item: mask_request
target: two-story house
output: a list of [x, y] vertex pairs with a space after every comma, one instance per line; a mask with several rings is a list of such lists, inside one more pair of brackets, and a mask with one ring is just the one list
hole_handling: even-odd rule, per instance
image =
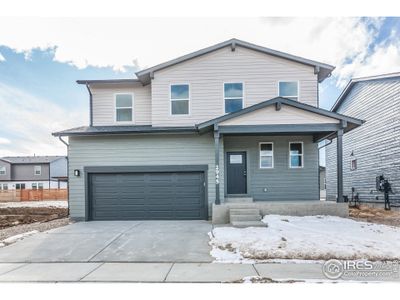
[[[392, 192], [389, 197], [393, 201], [399, 202], [400, 182], [400, 79], [400, 72], [352, 79], [347, 85], [333, 106], [331, 111], [366, 120], [365, 124], [345, 136], [343, 140], [343, 191], [350, 199], [358, 194], [359, 201], [379, 206], [384, 206], [384, 194], [376, 190], [376, 177], [382, 175], [391, 182]], [[336, 139], [333, 139], [332, 143], [326, 147], [327, 187], [327, 200], [337, 200], [337, 163], [335, 159], [336, 155]]]
[[136, 73], [137, 79], [105, 80], [81, 80], [77, 83], [86, 85], [90, 96], [90, 125], [54, 133], [61, 138], [69, 136], [68, 154], [69, 158], [70, 190], [69, 206], [72, 218], [83, 220], [164, 219], [206, 219], [212, 214], [213, 218], [222, 214], [224, 220], [231, 204], [260, 207], [264, 204], [279, 203], [282, 210], [300, 202], [319, 206], [319, 162], [318, 142], [328, 137], [338, 136], [362, 124], [361, 120], [318, 108], [318, 84], [330, 76], [333, 66], [280, 52], [238, 40], [232, 39], [161, 64]]
[[0, 158], [0, 190], [40, 189], [58, 188], [58, 189], [67, 187], [67, 158], [64, 156], [17, 156], [13, 157], [4, 157]]

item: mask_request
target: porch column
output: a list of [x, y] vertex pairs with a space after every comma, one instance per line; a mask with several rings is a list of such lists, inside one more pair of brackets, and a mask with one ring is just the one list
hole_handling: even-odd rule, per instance
[[337, 131], [337, 202], [343, 202], [343, 151], [343, 128], [342, 128]]
[[220, 177], [219, 159], [220, 145], [219, 147], [220, 139], [220, 134], [217, 127], [215, 125], [214, 130], [215, 152], [215, 200], [215, 204], [218, 205], [220, 204], [220, 184], [219, 175]]

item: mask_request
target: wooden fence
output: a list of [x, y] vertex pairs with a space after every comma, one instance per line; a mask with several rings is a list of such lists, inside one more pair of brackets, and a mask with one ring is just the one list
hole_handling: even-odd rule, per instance
[[28, 189], [24, 189], [22, 190], [14, 190], [0, 191], [0, 202], [8, 202], [29, 201], [33, 201], [54, 200], [68, 200], [68, 189], [40, 189], [36, 190]]

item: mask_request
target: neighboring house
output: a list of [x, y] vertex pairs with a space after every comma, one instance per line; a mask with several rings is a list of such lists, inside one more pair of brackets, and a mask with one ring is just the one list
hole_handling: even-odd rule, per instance
[[319, 166], [319, 176], [320, 194], [320, 198], [321, 200], [325, 200], [326, 198], [326, 167], [322, 166]]
[[318, 84], [329, 77], [335, 67], [233, 39], [135, 73], [138, 79], [104, 80], [79, 80], [78, 84], [85, 84], [90, 94], [90, 125], [57, 132], [52, 135], [70, 137], [68, 147], [70, 183], [69, 205], [71, 217], [80, 220], [163, 219], [206, 219], [228, 203], [241, 201], [263, 203], [299, 201], [306, 203], [320, 203], [318, 142], [329, 136], [340, 135], [362, 124], [360, 120], [318, 108]]
[[[366, 120], [364, 125], [347, 134], [343, 139], [343, 150], [344, 194], [351, 198], [353, 187], [355, 196], [358, 192], [361, 201], [376, 202], [383, 203], [383, 194], [376, 190], [376, 177], [382, 175], [389, 179], [394, 193], [389, 197], [399, 200], [400, 182], [400, 73], [392, 73], [383, 75], [352, 79], [347, 85], [333, 107], [331, 111]], [[327, 200], [336, 200], [336, 139], [332, 144], [326, 147], [327, 187]]]
[[17, 156], [15, 157], [4, 157], [0, 158], [0, 190], [40, 189], [59, 188], [66, 188], [68, 179], [67, 176], [67, 158], [64, 156]]

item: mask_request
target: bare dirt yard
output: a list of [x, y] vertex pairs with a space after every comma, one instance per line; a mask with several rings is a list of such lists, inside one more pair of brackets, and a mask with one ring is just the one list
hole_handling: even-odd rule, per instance
[[353, 220], [382, 224], [400, 227], [400, 210], [391, 210], [387, 211], [382, 208], [376, 208], [370, 207], [366, 205], [362, 205], [358, 208], [350, 208], [349, 215]]
[[5, 207], [0, 209], [0, 230], [6, 228], [23, 224], [28, 224], [38, 222], [46, 222], [58, 219], [67, 217], [68, 212], [67, 208], [59, 207]]

